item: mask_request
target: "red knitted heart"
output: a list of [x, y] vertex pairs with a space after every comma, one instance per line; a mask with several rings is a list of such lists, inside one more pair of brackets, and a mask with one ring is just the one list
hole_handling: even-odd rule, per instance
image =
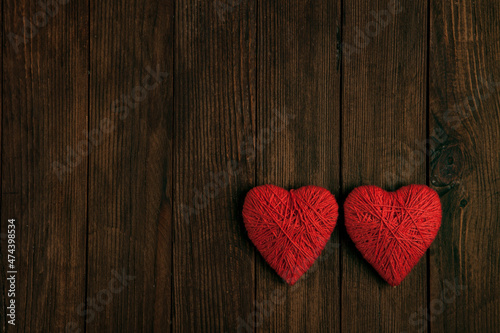
[[437, 234], [441, 224], [441, 204], [438, 194], [429, 187], [422, 185], [408, 185], [394, 192], [387, 192], [376, 186], [362, 186], [355, 189], [350, 193], [345, 202], [345, 223], [347, 231], [356, 246], [363, 256], [391, 286], [396, 286], [401, 282], [416, 264], [429, 247]]
[[325, 246], [335, 226], [338, 214], [338, 207], [334, 196], [326, 189], [315, 186], [306, 186], [289, 192], [279, 187], [272, 185], [264, 185], [253, 188], [246, 196], [243, 208], [243, 219], [250, 239], [271, 267], [288, 283], [292, 285], [310, 268]]

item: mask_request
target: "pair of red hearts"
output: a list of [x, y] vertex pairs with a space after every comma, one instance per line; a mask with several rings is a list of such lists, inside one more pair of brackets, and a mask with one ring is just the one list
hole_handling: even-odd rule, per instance
[[[436, 236], [441, 223], [441, 206], [438, 193], [424, 185], [408, 185], [394, 192], [387, 192], [377, 186], [362, 186], [355, 189], [348, 195], [344, 205], [346, 230], [357, 248], [365, 258], [390, 285], [395, 286], [401, 282], [424, 254]], [[246, 196], [243, 208], [243, 218], [249, 237], [267, 262], [291, 286], [310, 268], [325, 246], [336, 224], [338, 213], [338, 206], [334, 196], [326, 189], [315, 186], [307, 186], [294, 190], [288, 191], [273, 185], [264, 185], [253, 188]]]

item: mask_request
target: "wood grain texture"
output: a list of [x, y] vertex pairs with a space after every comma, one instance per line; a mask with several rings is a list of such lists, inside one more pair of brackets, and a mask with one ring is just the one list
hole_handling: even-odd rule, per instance
[[[1, 263], [5, 262], [4, 256], [7, 256], [5, 242], [8, 238], [7, 233], [5, 233], [2, 221], [4, 221], [2, 214], [2, 204], [3, 192], [1, 191], [2, 185], [2, 153], [3, 149], [2, 142], [3, 116], [2, 118], [3, 102], [3, 46], [0, 46], [0, 59], [1, 63], [0, 74], [2, 78], [0, 81], [0, 269], [0, 277], [1, 281], [6, 281], [7, 276], [4, 267]], [[1, 288], [0, 291], [0, 312], [0, 329], [2, 332], [6, 332], [7, 318], [7, 311], [2, 310], [7, 308], [6, 288]], [[3, 40], [3, 6], [0, 6], [0, 14], [2, 18], [2, 23], [0, 29], [0, 40]]]
[[455, 3], [433, 2], [431, 8], [430, 67], [430, 96], [432, 155], [430, 167], [432, 185], [441, 195], [443, 207], [443, 226], [432, 248], [430, 272], [431, 286], [431, 298], [428, 311], [432, 331], [461, 332], [498, 332], [500, 323], [500, 286], [499, 282], [500, 252], [498, 239], [500, 235], [500, 154], [500, 69], [498, 65], [500, 49], [500, 6], [498, 1], [481, 0], [473, 2], [460, 1]]
[[[387, 0], [369, 2], [359, 1], [345, 2], [344, 8], [342, 118], [342, 190], [344, 197], [354, 188], [361, 185], [377, 185], [389, 191], [404, 185], [415, 183], [426, 184], [426, 78], [427, 2], [421, 1], [397, 3]], [[427, 278], [426, 257], [422, 258], [402, 283], [396, 288], [391, 288], [363, 258], [343, 229], [342, 236], [342, 332], [398, 332], [410, 330], [409, 323], [411, 314], [427, 304]], [[356, 314], [356, 320], [351, 320], [352, 314]]]
[[[2, 74], [0, 102], [0, 280], [0, 332], [425, 332], [498, 332], [500, 307], [500, 225], [500, 65], [500, 6], [496, 0], [412, 1], [377, 0], [373, 1], [218, 0], [202, 1], [60, 1], [50, 3], [4, 0], [1, 6]], [[345, 231], [342, 213], [343, 199], [357, 186], [371, 184], [392, 190], [411, 183], [430, 184], [440, 194], [444, 221], [434, 244], [398, 288], [391, 288], [361, 256]], [[252, 187], [269, 183], [289, 189], [311, 184], [325, 187], [336, 196], [340, 209], [339, 223], [318, 262], [291, 288], [266, 263], [247, 236], [240, 214], [245, 196]], [[7, 325], [7, 220], [16, 218], [17, 269], [16, 326]]]
[[[63, 331], [68, 323], [83, 327], [83, 318], [78, 315], [78, 307], [85, 300], [85, 261], [87, 174], [85, 147], [80, 146], [87, 128], [88, 65], [88, 10], [84, 3], [75, 2], [59, 7], [57, 12], [49, 16], [41, 6], [32, 1], [3, 1], [2, 31], [3, 36], [2, 55], [2, 160], [1, 233], [7, 233], [7, 222], [10, 217], [16, 219], [16, 326], [8, 325], [2, 328], [2, 332], [48, 332]], [[7, 287], [4, 274], [7, 270], [6, 238], [2, 237], [2, 287]], [[69, 156], [69, 149], [82, 149], [82, 154]], [[32, 25], [24, 36], [23, 25]], [[3, 318], [6, 310], [1, 308]]]
[[174, 219], [174, 306], [173, 323], [175, 331], [198, 331], [233, 332], [237, 330], [242, 315], [250, 312], [254, 295], [254, 252], [245, 234], [241, 213], [244, 195], [254, 185], [255, 163], [255, 64], [256, 42], [255, 1], [249, 1], [185, 1], [176, 6], [175, 83], [175, 116]]
[[[258, 68], [257, 147], [257, 185], [275, 184], [288, 190], [310, 184], [325, 187], [335, 195], [339, 194], [340, 120], [340, 76], [337, 59], [337, 38], [340, 27], [340, 1], [319, 3], [311, 1], [260, 1], [258, 5]], [[247, 316], [246, 322], [261, 332], [339, 331], [340, 311], [338, 232], [334, 232], [320, 258], [313, 266], [293, 287], [289, 287], [265, 262], [257, 252], [256, 265], [256, 308], [254, 317]]]
[[173, 48], [174, 1], [117, 1], [106, 3], [91, 1], [90, 46], [90, 128], [95, 134], [90, 141], [95, 143], [89, 162], [89, 222], [86, 332], [110, 332], [169, 331], [171, 323], [171, 244], [172, 186]]

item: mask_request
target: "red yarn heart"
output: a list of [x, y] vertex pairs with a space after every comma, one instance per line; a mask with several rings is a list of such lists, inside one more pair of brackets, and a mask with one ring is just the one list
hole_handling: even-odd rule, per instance
[[289, 192], [279, 187], [272, 185], [264, 185], [253, 188], [246, 196], [243, 208], [243, 218], [249, 237], [267, 262], [286, 282], [292, 285], [310, 268], [325, 246], [336, 224], [338, 213], [338, 207], [334, 196], [326, 189], [315, 186], [306, 186]]
[[347, 231], [357, 248], [365, 258], [390, 285], [395, 286], [401, 282], [416, 264], [429, 247], [437, 234], [441, 224], [441, 204], [438, 194], [429, 187], [422, 185], [408, 185], [394, 192], [387, 192], [377, 186], [362, 186], [355, 189], [350, 193], [345, 202], [345, 223]]

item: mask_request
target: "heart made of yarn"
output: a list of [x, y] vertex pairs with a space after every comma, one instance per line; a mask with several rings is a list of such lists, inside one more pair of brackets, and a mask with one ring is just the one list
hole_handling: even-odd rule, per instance
[[338, 213], [338, 206], [334, 196], [326, 189], [315, 186], [307, 186], [294, 190], [287, 191], [274, 185], [264, 185], [253, 188], [246, 196], [243, 208], [243, 219], [250, 239], [269, 265], [288, 283], [292, 285], [310, 268], [325, 246], [336, 224]]
[[377, 186], [362, 186], [353, 190], [346, 199], [344, 207], [346, 230], [357, 248], [365, 258], [390, 285], [394, 286], [399, 285], [427, 250], [435, 238], [440, 227], [442, 214], [439, 196], [435, 191], [425, 185], [408, 185], [394, 192], [387, 192]]

